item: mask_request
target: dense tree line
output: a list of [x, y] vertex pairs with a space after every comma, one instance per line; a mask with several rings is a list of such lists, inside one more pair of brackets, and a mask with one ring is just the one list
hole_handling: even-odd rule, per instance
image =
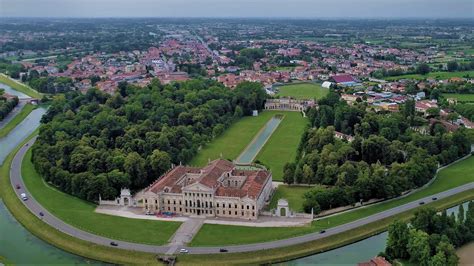
[[108, 95], [96, 89], [91, 89], [85, 94], [70, 92], [63, 97], [55, 100], [43, 118], [38, 140], [33, 147], [33, 161], [36, 168], [46, 181], [51, 183], [66, 192], [91, 201], [98, 199], [99, 193], [104, 198], [114, 198], [124, 186], [134, 190], [142, 188], [149, 184], [170, 168], [171, 164], [187, 163], [194, 156], [199, 148], [221, 133], [234, 121], [245, 114], [250, 114], [252, 109], [262, 109], [265, 93], [260, 84], [247, 82], [239, 84], [234, 91], [230, 91], [221, 84], [211, 80], [194, 80], [162, 86], [157, 79], [148, 86], [142, 88], [124, 83], [119, 85], [118, 92], [114, 95]]
[[390, 260], [400, 259], [409, 261], [417, 265], [450, 266], [458, 265], [459, 260], [454, 249], [474, 240], [474, 202], [470, 201], [468, 205], [468, 211], [464, 210], [463, 205], [461, 205], [457, 217], [453, 214], [448, 216], [445, 209], [440, 215], [434, 208], [425, 208], [416, 212], [414, 217], [409, 224], [401, 221], [396, 221], [389, 226], [389, 234], [384, 255]]
[[[447, 164], [470, 152], [470, 143], [466, 130], [462, 129], [449, 134], [444, 128], [432, 130], [432, 134], [423, 135], [412, 130], [412, 126], [417, 124], [421, 118], [416, 115], [413, 101], [407, 101], [400, 113], [378, 113], [368, 110], [365, 102], [351, 106], [340, 100], [336, 93], [330, 92], [328, 96], [319, 102], [319, 107], [308, 110], [308, 115], [313, 127], [307, 130], [302, 137], [296, 161], [286, 164], [284, 168], [284, 181], [289, 184], [295, 183], [316, 184], [320, 185], [305, 194], [304, 210], [310, 212], [313, 208], [315, 212], [375, 198], [381, 199], [399, 196], [405, 191], [422, 186], [432, 179], [439, 164]], [[350, 142], [335, 137], [335, 130], [354, 137]]]
[[18, 105], [19, 101], [18, 97], [15, 97], [8, 99], [4, 97], [3, 96], [3, 90], [0, 89], [0, 121], [1, 121]]

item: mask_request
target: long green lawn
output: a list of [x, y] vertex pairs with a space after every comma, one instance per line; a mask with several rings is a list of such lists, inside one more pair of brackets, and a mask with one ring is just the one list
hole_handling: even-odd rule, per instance
[[460, 186], [467, 183], [474, 182], [474, 155], [469, 158], [440, 171], [436, 180], [428, 187], [412, 194], [406, 197], [358, 209], [348, 212], [314, 221], [310, 226], [298, 227], [258, 228], [252, 227], [205, 224], [191, 242], [191, 246], [210, 246], [231, 245], [246, 244], [271, 241], [293, 237], [313, 232], [351, 222], [385, 210], [396, 207], [427, 196]]
[[31, 150], [29, 150], [25, 156], [22, 165], [22, 173], [26, 185], [29, 191], [36, 200], [58, 218], [76, 227], [89, 232], [118, 240], [150, 244], [161, 245], [166, 244], [171, 237], [178, 228], [181, 223], [177, 222], [169, 222], [150, 220], [133, 219], [95, 213], [95, 205], [62, 192], [46, 184], [36, 171], [31, 161]]
[[420, 80], [428, 78], [443, 79], [448, 79], [454, 77], [466, 77], [464, 76], [474, 77], [474, 70], [470, 70], [472, 71], [467, 71], [447, 72], [431, 72], [426, 75], [414, 74], [412, 74], [397, 76], [390, 77], [384, 78], [389, 81], [403, 79], [415, 79]]
[[30, 87], [24, 84], [21, 84], [16, 82], [7, 76], [3, 74], [0, 73], [0, 82], [9, 86], [15, 90], [16, 90], [25, 94], [31, 97], [41, 99], [42, 95], [38, 92]]
[[233, 160], [236, 159], [252, 140], [264, 125], [278, 112], [272, 111], [263, 111], [257, 117], [247, 116], [234, 123], [220, 136], [213, 140], [200, 150], [190, 163], [190, 165], [199, 166], [203, 166], [207, 164], [209, 159], [212, 160], [219, 158], [221, 154], [224, 159], [229, 159]]
[[294, 161], [301, 137], [306, 127], [308, 120], [302, 116], [302, 114], [298, 112], [281, 112], [284, 114], [284, 118], [278, 127], [256, 157], [256, 160], [258, 160], [268, 167], [269, 167], [272, 172], [273, 180], [278, 181], [283, 181], [283, 167], [288, 162]]
[[286, 199], [288, 201], [290, 209], [297, 212], [303, 212], [303, 194], [312, 188], [308, 186], [297, 186], [279, 185], [274, 194], [270, 203], [269, 209], [273, 209], [276, 208], [278, 200], [282, 198]]
[[474, 94], [460, 94], [450, 93], [446, 93], [441, 95], [445, 98], [453, 98], [457, 99], [460, 102], [474, 102]]
[[278, 87], [279, 93], [278, 91], [277, 96], [284, 97], [291, 97], [297, 99], [319, 99], [323, 98], [327, 94], [329, 90], [325, 88], [321, 87], [321, 85], [313, 83], [298, 83], [300, 84], [295, 84], [280, 86]]
[[22, 121], [37, 107], [31, 104], [26, 104], [20, 112], [0, 130], [0, 138], [4, 137], [5, 136], [12, 130]]

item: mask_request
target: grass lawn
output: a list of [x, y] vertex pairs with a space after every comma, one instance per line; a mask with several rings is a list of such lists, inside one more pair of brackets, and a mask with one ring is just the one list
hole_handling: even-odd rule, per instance
[[297, 99], [319, 99], [323, 98], [327, 94], [329, 90], [325, 88], [321, 87], [321, 85], [312, 83], [298, 83], [300, 84], [295, 84], [279, 86], [277, 96], [284, 97], [291, 97]]
[[441, 95], [445, 98], [455, 98], [460, 102], [474, 102], [474, 94], [458, 94], [450, 93], [446, 93]]
[[262, 127], [278, 112], [274, 111], [262, 111], [257, 117], [247, 116], [234, 123], [220, 136], [213, 140], [200, 150], [190, 163], [190, 165], [199, 166], [204, 166], [208, 163], [208, 159], [213, 160], [219, 158], [222, 152], [223, 159], [236, 159], [252, 140]]
[[21, 84], [13, 80], [7, 76], [3, 74], [0, 73], [0, 83], [6, 84], [7, 85], [14, 89], [27, 95], [31, 97], [41, 99], [42, 95], [38, 92], [30, 87], [26, 85], [21, 83]]
[[31, 112], [37, 107], [31, 104], [26, 104], [20, 112], [7, 124], [1, 129], [0, 130], [0, 138], [4, 137], [31, 113]]
[[283, 181], [283, 168], [286, 163], [295, 160], [297, 149], [304, 131], [308, 122], [307, 118], [304, 118], [300, 112], [281, 112], [285, 116], [278, 127], [256, 157], [256, 160], [260, 161], [272, 171], [273, 180], [278, 181]]
[[297, 186], [279, 185], [273, 196], [269, 207], [272, 209], [276, 208], [278, 200], [282, 198], [288, 200], [289, 206], [291, 210], [298, 212], [303, 212], [303, 194], [311, 189], [311, 187], [303, 186]]
[[474, 182], [474, 155], [466, 159], [440, 171], [436, 180], [428, 187], [412, 194], [406, 197], [374, 205], [337, 215], [321, 219], [312, 223], [311, 226], [297, 227], [263, 228], [256, 228], [240, 226], [218, 225], [205, 224], [191, 242], [191, 246], [208, 246], [231, 245], [256, 243], [277, 240], [292, 237], [314, 232], [354, 221], [382, 211], [402, 205], [418, 199], [456, 187], [467, 183]]
[[389, 77], [385, 78], [385, 80], [392, 81], [392, 80], [407, 79], [415, 79], [420, 80], [428, 78], [443, 79], [448, 79], [454, 77], [466, 77], [464, 76], [474, 77], [474, 70], [469, 71], [448, 72], [431, 72], [426, 75], [414, 74], [405, 75]]
[[64, 221], [80, 229], [96, 234], [115, 239], [133, 242], [161, 245], [166, 244], [170, 238], [182, 223], [176, 222], [169, 222], [149, 220], [132, 219], [96, 213], [94, 211], [96, 205], [82, 200], [62, 192], [46, 184], [36, 171], [31, 161], [31, 150], [29, 150], [25, 156], [22, 166], [22, 173], [26, 185], [29, 191], [36, 200], [53, 214]]

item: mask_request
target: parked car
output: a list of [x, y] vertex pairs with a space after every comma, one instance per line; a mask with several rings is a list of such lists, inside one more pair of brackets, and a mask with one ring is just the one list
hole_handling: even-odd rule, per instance
[[20, 196], [23, 201], [29, 200], [28, 199], [28, 198], [26, 194], [27, 193], [21, 193]]
[[228, 252], [228, 250], [223, 248], [222, 249], [221, 247], [220, 252], [224, 252], [222, 253], [227, 252]]
[[18, 184], [16, 184], [16, 189], [20, 189], [22, 187]]
[[321, 230], [320, 233], [321, 234], [325, 233], [327, 231], [325, 230]]
[[182, 250], [181, 248], [179, 252], [185, 254], [190, 252], [186, 249], [182, 248]]
[[43, 212], [39, 212], [39, 214], [42, 218], [44, 215], [44, 213]]
[[423, 201], [419, 202], [419, 205], [424, 205], [425, 203], [426, 202]]
[[113, 246], [117, 246], [119, 245], [115, 242], [110, 242], [110, 245]]
[[155, 213], [150, 211], [146, 211], [146, 215], [155, 215]]

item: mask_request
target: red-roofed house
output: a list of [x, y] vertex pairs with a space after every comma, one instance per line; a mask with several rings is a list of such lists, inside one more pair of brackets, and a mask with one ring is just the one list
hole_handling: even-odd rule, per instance
[[203, 168], [185, 166], [181, 165], [173, 168], [144, 190], [143, 197], [143, 206], [145, 212], [170, 212], [185, 215], [208, 217], [221, 217], [251, 219], [257, 219], [260, 211], [269, 199], [272, 189], [272, 176], [270, 172], [264, 169], [250, 170], [240, 169], [231, 162], [220, 159], [211, 162]]
[[367, 262], [359, 263], [358, 262], [358, 266], [389, 266], [393, 265], [389, 262], [383, 257], [377, 256], [379, 257], [376, 257]]
[[355, 83], [356, 81], [351, 75], [345, 74], [341, 74], [343, 75], [336, 75], [331, 77], [331, 80], [336, 83], [340, 84]]

